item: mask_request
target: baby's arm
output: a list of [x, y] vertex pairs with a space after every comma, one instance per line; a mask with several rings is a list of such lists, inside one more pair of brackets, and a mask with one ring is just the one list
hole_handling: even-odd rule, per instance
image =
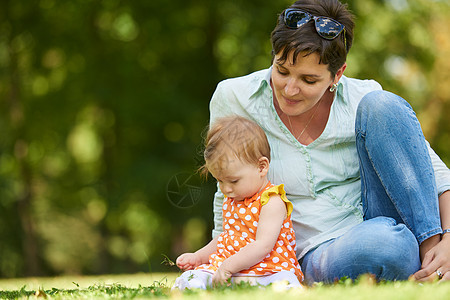
[[247, 245], [234, 255], [224, 261], [213, 277], [213, 282], [221, 284], [230, 278], [232, 274], [249, 268], [261, 261], [272, 251], [278, 238], [283, 222], [287, 215], [287, 211], [285, 203], [278, 194], [270, 197], [268, 203], [262, 206], [256, 234], [256, 238], [255, 241]]
[[217, 246], [217, 242], [218, 236], [213, 239], [205, 246], [194, 253], [185, 253], [181, 255], [177, 258], [176, 263], [179, 268], [183, 270], [190, 270], [196, 267], [209, 261], [209, 256], [216, 251]]

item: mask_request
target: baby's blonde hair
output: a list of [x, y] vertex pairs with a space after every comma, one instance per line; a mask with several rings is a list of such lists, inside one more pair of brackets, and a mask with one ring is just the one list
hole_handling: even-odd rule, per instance
[[260, 157], [266, 157], [270, 162], [270, 147], [266, 135], [260, 126], [254, 122], [243, 117], [237, 116], [230, 116], [217, 119], [209, 128], [205, 141], [204, 159], [205, 163], [200, 169], [201, 174], [206, 176], [209, 171], [207, 164], [216, 166], [220, 169], [224, 168], [223, 164], [229, 154], [232, 154], [241, 161], [253, 164], [258, 164]]

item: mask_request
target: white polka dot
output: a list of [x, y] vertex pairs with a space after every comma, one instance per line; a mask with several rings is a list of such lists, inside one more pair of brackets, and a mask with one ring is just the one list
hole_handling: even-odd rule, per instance
[[235, 213], [234, 216], [235, 219], [239, 219], [239, 217], [237, 213]]
[[244, 214], [246, 211], [246, 209], [245, 208], [241, 208], [239, 211], [240, 214]]
[[247, 238], [248, 236], [247, 232], [243, 232], [242, 235], [244, 238]]
[[289, 223], [287, 221], [284, 225], [285, 228], [289, 228]]
[[257, 270], [261, 272], [262, 270], [263, 272], [263, 268], [257, 268]]
[[250, 271], [249, 274], [255, 275], [257, 274], [253, 271]]
[[275, 250], [279, 253], [282, 253], [283, 252], [282, 248], [279, 247]]
[[287, 245], [287, 249], [290, 251], [292, 251], [292, 249], [291, 245]]
[[234, 231], [233, 230], [229, 230], [228, 233], [230, 235], [234, 235]]
[[234, 210], [234, 206], [231, 207], [231, 212], [235, 211]]
[[231, 216], [231, 214], [232, 213], [228, 212], [225, 214], [225, 218], [226, 216], [227, 218]]
[[234, 246], [237, 246], [235, 247], [239, 246], [239, 242], [237, 240], [234, 242]]
[[279, 262], [279, 258], [277, 257], [273, 257], [272, 261], [274, 262], [272, 263], [278, 263]]
[[235, 231], [240, 231], [240, 227], [237, 225], [233, 227], [237, 230]]
[[241, 203], [240, 203], [235, 206], [240, 207], [241, 207]]
[[218, 252], [221, 253], [225, 250], [222, 249], [218, 249]]
[[229, 219], [228, 223], [230, 224], [234, 224], [235, 223], [235, 219]]
[[292, 236], [291, 235], [287, 235], [287, 239], [290, 240], [292, 239]]
[[252, 220], [251, 219], [251, 216], [250, 215], [246, 215], [244, 219], [248, 221]]
[[284, 245], [284, 242], [281, 240], [279, 240], [278, 243], [281, 247], [282, 246]]
[[287, 262], [283, 262], [281, 265], [285, 268], [289, 267], [288, 266], [288, 263]]
[[233, 248], [230, 244], [227, 248], [229, 250], [233, 250]]
[[295, 264], [297, 262], [292, 258], [290, 258], [291, 263]]
[[252, 207], [254, 208], [251, 208], [251, 212], [254, 214], [255, 214], [259, 211], [258, 210], [256, 207]]
[[286, 252], [284, 252], [284, 256], [287, 257], [290, 255]]
[[219, 242], [223, 241], [223, 237], [221, 236], [219, 236], [218, 239]]
[[226, 223], [224, 227], [226, 230], [230, 229], [230, 226], [227, 224]]
[[254, 221], [253, 224], [254, 227], [257, 227], [258, 226], [258, 222], [256, 221]]
[[254, 233], [254, 230], [251, 228], [249, 228], [249, 232]]
[[226, 210], [227, 210], [227, 206], [228, 207], [226, 203], [223, 205], [223, 209]]
[[267, 264], [263, 263], [260, 263], [260, 266], [263, 268], [267, 267]]

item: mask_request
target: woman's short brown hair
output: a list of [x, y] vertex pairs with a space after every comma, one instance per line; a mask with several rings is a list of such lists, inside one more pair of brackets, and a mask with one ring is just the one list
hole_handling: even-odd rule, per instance
[[277, 24], [271, 35], [272, 49], [272, 54], [273, 58], [281, 52], [280, 62], [284, 64], [292, 52], [294, 63], [299, 54], [306, 55], [313, 53], [318, 53], [320, 57], [320, 63], [326, 64], [333, 77], [345, 62], [348, 52], [352, 45], [353, 38], [354, 18], [346, 6], [337, 0], [298, 0], [288, 8], [300, 9], [308, 12], [314, 16], [323, 16], [331, 18], [337, 21], [345, 26], [345, 31], [341, 33], [338, 37], [332, 40], [328, 40], [320, 37], [316, 31], [314, 21], [310, 21], [297, 29], [292, 29], [285, 26], [284, 21], [284, 11], [279, 15]]

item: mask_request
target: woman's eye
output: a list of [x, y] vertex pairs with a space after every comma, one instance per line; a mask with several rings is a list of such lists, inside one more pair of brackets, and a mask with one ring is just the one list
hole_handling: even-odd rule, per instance
[[304, 79], [304, 82], [308, 84], [312, 84], [311, 85], [316, 83], [316, 81], [312, 80]]
[[234, 180], [230, 182], [233, 184], [235, 184], [240, 180]]
[[280, 69], [281, 68], [277, 68], [277, 72], [282, 75], [288, 75], [288, 72]]

